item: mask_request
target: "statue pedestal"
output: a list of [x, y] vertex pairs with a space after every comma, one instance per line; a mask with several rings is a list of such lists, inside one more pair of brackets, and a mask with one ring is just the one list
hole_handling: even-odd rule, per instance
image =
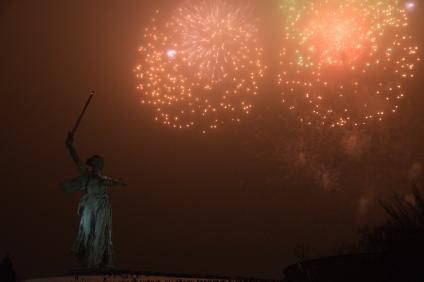
[[129, 270], [121, 270], [110, 267], [108, 268], [103, 268], [99, 269], [95, 268], [89, 269], [91, 268], [80, 268], [74, 269], [69, 271], [66, 275], [73, 276], [96, 276], [100, 275], [100, 276], [104, 275], [108, 276], [117, 275], [127, 275], [132, 272]]
[[[150, 273], [142, 273], [120, 272], [116, 269], [114, 273], [101, 274], [97, 269], [97, 273], [85, 274], [77, 273], [60, 276], [23, 280], [20, 282], [154, 282], [158, 281], [169, 282], [196, 282], [200, 281], [205, 282], [219, 282], [242, 281], [260, 281], [256, 280], [215, 276], [189, 275]], [[78, 272], [82, 270], [74, 270]]]

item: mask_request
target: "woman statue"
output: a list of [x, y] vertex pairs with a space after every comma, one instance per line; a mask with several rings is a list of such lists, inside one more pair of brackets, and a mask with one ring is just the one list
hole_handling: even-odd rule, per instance
[[86, 164], [82, 163], [73, 144], [73, 133], [69, 133], [66, 142], [66, 146], [69, 151], [71, 156], [79, 171], [79, 176], [61, 184], [61, 189], [66, 192], [83, 191], [83, 195], [80, 200], [77, 213], [80, 217], [79, 232], [71, 251], [78, 257], [84, 269], [100, 269], [113, 267], [112, 225], [112, 212], [106, 189], [115, 186], [126, 186], [126, 184], [122, 179], [117, 180], [102, 175], [102, 171], [104, 162], [101, 156], [95, 155], [86, 160]]

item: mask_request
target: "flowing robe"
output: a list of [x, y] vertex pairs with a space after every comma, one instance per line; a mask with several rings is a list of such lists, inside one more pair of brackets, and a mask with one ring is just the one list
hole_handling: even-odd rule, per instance
[[79, 231], [76, 239], [72, 247], [72, 252], [80, 259], [81, 263], [84, 268], [91, 268], [112, 267], [113, 263], [112, 226], [112, 211], [107, 193], [107, 188], [114, 186], [119, 185], [119, 181], [99, 174], [95, 174], [90, 172], [86, 172], [80, 176], [61, 184], [63, 190], [68, 192], [83, 191], [84, 195], [81, 197], [77, 213], [80, 217]]

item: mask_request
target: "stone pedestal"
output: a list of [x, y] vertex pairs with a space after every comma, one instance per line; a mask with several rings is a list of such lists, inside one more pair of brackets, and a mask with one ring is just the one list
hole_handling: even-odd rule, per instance
[[167, 274], [141, 273], [117, 273], [115, 270], [115, 273], [101, 274], [97, 274], [93, 273], [89, 274], [84, 274], [78, 273], [59, 276], [24, 280], [21, 282], [157, 282], [201, 282], [219, 282], [242, 281], [248, 281], [251, 279], [217, 277], [212, 276], [190, 275]]

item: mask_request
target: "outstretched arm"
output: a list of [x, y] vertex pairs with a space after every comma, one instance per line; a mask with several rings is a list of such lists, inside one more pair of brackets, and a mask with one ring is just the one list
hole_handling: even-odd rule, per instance
[[66, 140], [66, 146], [70, 154], [72, 159], [77, 167], [77, 168], [82, 175], [86, 170], [86, 168], [84, 164], [82, 163], [76, 150], [73, 143], [74, 139], [73, 133], [68, 133], [68, 136]]
[[74, 178], [66, 181], [61, 182], [59, 185], [60, 189], [65, 192], [74, 192], [83, 190], [86, 184], [87, 184], [87, 180], [88, 180], [86, 175], [81, 175], [79, 176]]
[[105, 186], [110, 187], [123, 186], [127, 186], [126, 182], [124, 180], [120, 179], [114, 179], [109, 177], [103, 176], [102, 179], [102, 184]]

